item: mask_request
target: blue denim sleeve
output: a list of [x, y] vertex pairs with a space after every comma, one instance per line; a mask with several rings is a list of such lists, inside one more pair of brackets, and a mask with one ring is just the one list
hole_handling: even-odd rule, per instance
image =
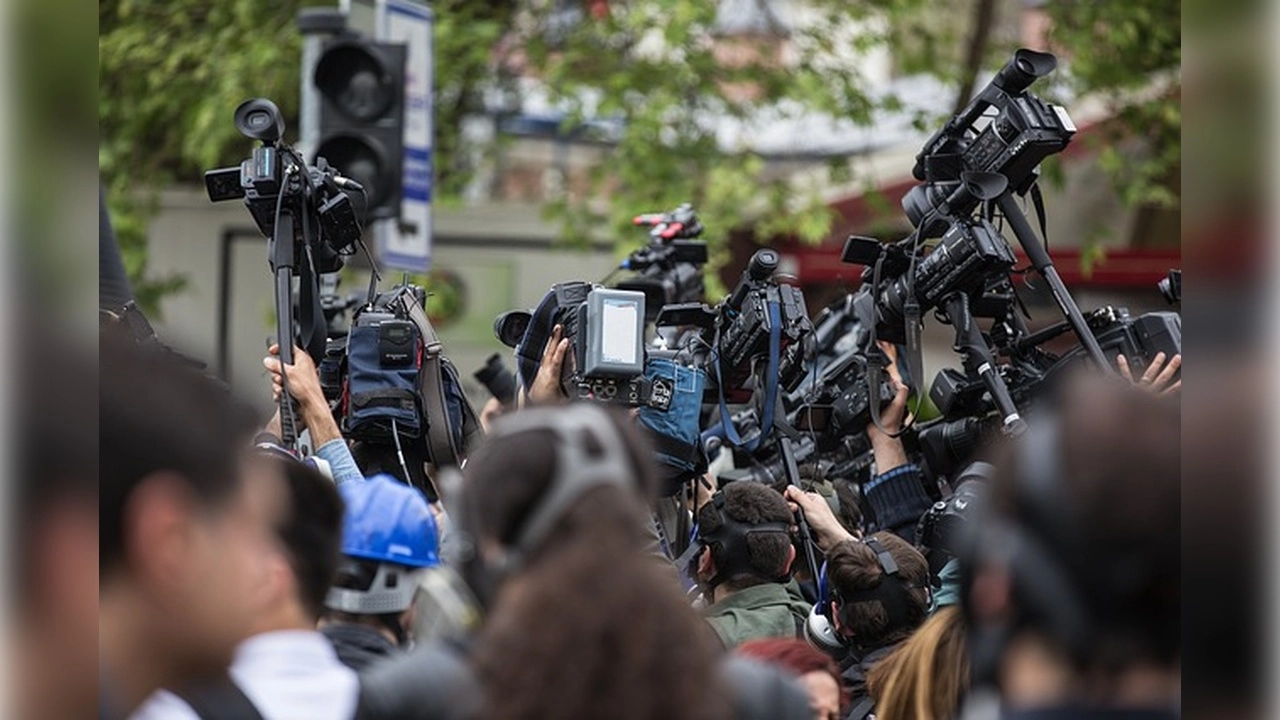
[[314, 454], [329, 463], [335, 485], [341, 485], [346, 482], [363, 482], [365, 478], [353, 458], [344, 440], [339, 438], [330, 441], [316, 449]]

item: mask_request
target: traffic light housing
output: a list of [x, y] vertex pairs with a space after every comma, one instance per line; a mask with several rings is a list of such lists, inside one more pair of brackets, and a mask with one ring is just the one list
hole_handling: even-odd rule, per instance
[[313, 159], [323, 157], [343, 175], [361, 184], [367, 196], [367, 207], [358, 192], [352, 202], [363, 209], [365, 221], [399, 217], [402, 192], [406, 46], [402, 44], [378, 43], [356, 36], [341, 36], [326, 43], [315, 69], [313, 79], [320, 96], [320, 138]]

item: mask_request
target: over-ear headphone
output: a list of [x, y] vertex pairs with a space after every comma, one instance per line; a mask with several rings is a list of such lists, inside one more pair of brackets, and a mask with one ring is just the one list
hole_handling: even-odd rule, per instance
[[[850, 648], [850, 643], [836, 630], [830, 607], [834, 601], [837, 615], [844, 613], [848, 599], [842, 598], [837, 590], [831, 586], [827, 573], [827, 562], [823, 561], [818, 580], [818, 602], [811, 610], [804, 627], [804, 635], [813, 646], [834, 656], [840, 656]], [[906, 621], [906, 608], [908, 584], [903, 580], [897, 563], [887, 549], [873, 536], [860, 541], [872, 550], [883, 573], [882, 581], [874, 587], [857, 593], [854, 602], [879, 601], [885, 610], [891, 628]]]
[[[708, 505], [714, 509], [720, 521], [715, 530], [708, 531], [700, 523], [695, 545], [691, 552], [686, 552], [687, 561], [695, 562], [704, 548], [719, 547], [715, 574], [708, 583], [714, 587], [738, 575], [759, 573], [752, 564], [748, 539], [751, 535], [764, 534], [778, 534], [790, 540], [790, 528], [787, 523], [775, 522], [748, 524], [734, 519], [725, 509], [726, 500], [725, 490], [721, 489], [714, 494]], [[786, 578], [769, 578], [779, 582]], [[692, 576], [696, 577], [696, 572], [690, 572]]]
[[[556, 455], [555, 470], [547, 488], [528, 510], [512, 544], [502, 549], [498, 560], [484, 561], [484, 587], [472, 587], [481, 599], [521, 566], [528, 555], [538, 548], [564, 514], [588, 491], [604, 486], [614, 486], [633, 493], [636, 472], [624, 441], [615, 424], [604, 409], [594, 404], [582, 403], [566, 407], [527, 409], [498, 419], [486, 442], [530, 431], [547, 431], [553, 433]], [[463, 565], [480, 561], [475, 528], [469, 526], [472, 519], [463, 513], [456, 516], [455, 564]], [[445, 483], [449, 496], [468, 492], [468, 487], [455, 472]], [[594, 441], [595, 447], [589, 447], [588, 438]]]

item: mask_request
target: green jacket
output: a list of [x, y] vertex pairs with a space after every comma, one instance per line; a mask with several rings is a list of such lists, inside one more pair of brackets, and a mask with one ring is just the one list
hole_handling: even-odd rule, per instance
[[793, 581], [786, 584], [766, 583], [740, 590], [705, 609], [704, 615], [725, 646], [731, 649], [744, 642], [755, 639], [774, 637], [803, 637], [803, 628], [812, 607], [804, 600], [797, 585]]

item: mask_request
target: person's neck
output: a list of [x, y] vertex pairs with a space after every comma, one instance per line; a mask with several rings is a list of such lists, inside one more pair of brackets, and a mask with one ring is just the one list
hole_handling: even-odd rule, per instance
[[126, 597], [128, 589], [119, 589], [113, 592], [101, 594], [99, 613], [99, 654], [101, 670], [101, 693], [112, 706], [112, 710], [126, 716], [138, 707], [155, 691], [181, 678], [181, 671], [173, 667], [163, 648], [163, 644], [149, 632], [139, 604]]
[[1176, 670], [1146, 665], [1134, 666], [1107, 677], [1082, 676], [1072, 671], [1068, 662], [1037, 639], [1022, 637], [1011, 641], [1001, 661], [1001, 688], [1005, 704], [1012, 708], [1042, 708], [1082, 702], [1095, 707], [1166, 708], [1174, 705], [1179, 693], [1179, 678]]
[[317, 622], [315, 618], [305, 611], [301, 603], [295, 600], [290, 600], [279, 603], [263, 612], [255, 623], [251, 635], [257, 635], [270, 632], [299, 630], [312, 631], [317, 630]]

